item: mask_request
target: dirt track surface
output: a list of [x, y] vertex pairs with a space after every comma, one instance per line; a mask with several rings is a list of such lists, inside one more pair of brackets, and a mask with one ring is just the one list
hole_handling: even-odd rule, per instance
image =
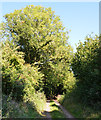
[[[53, 100], [58, 107], [61, 107], [59, 108], [63, 111], [65, 118], [69, 118], [67, 119], [72, 118], [72, 120], [78, 120], [74, 118], [62, 105], [55, 100]], [[50, 108], [50, 101], [47, 101], [46, 106], [44, 110], [45, 110], [44, 114], [45, 114], [44, 118], [47, 120], [52, 120], [52, 118], [49, 112], [51, 111]]]
[[57, 106], [59, 106], [63, 112], [66, 118], [72, 118], [72, 120], [78, 120], [74, 118], [62, 105], [55, 100], [53, 101], [55, 102]]
[[47, 116], [43, 117], [49, 119], [47, 120], [52, 120], [51, 116], [49, 112], [50, 112], [50, 101], [47, 101], [46, 104], [45, 112], [43, 113]]

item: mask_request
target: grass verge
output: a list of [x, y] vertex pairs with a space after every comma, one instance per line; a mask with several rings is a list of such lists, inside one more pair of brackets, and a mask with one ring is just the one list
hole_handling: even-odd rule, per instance
[[85, 118], [85, 120], [88, 120], [86, 119], [91, 118], [89, 119], [96, 118], [94, 119], [99, 118], [99, 120], [101, 120], [101, 110], [94, 109], [89, 106], [86, 105], [76, 101], [75, 97], [71, 95], [71, 96], [66, 95], [62, 95], [58, 100], [67, 110], [68, 111], [76, 118]]
[[18, 103], [14, 101], [9, 98], [7, 97], [9, 96], [3, 95], [2, 98], [3, 98], [2, 105], [2, 109], [3, 107], [2, 112], [2, 118], [40, 118], [41, 117], [37, 112], [34, 108], [33, 110], [33, 106], [32, 108], [31, 104], [26, 103], [26, 104], [22, 102]]

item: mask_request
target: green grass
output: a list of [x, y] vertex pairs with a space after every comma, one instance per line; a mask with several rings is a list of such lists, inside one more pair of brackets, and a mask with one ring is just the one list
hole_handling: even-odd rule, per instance
[[51, 112], [50, 113], [52, 118], [65, 118], [64, 114], [63, 113], [60, 108], [56, 105], [54, 101], [50, 101], [50, 108]]
[[33, 110], [33, 106], [32, 108], [31, 104], [26, 103], [26, 104], [21, 102], [19, 103], [16, 102], [8, 98], [8, 96], [3, 95], [3, 99], [2, 106], [3, 110], [2, 111], [2, 117], [5, 118], [38, 118], [36, 117], [40, 118], [41, 117], [37, 112], [34, 108]]
[[72, 115], [76, 118], [85, 118], [85, 120], [87, 120], [88, 118], [92, 119], [90, 118], [99, 118], [99, 120], [101, 119], [101, 110], [97, 110], [90, 107], [81, 103], [76, 101], [75, 98], [76, 97], [70, 96], [68, 98], [67, 94], [66, 97], [65, 95], [63, 100], [63, 95], [61, 99], [60, 97], [60, 100], [58, 100]]

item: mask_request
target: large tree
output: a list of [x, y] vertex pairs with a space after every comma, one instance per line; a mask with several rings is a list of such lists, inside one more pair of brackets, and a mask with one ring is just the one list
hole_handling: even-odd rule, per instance
[[24, 60], [25, 58], [25, 63], [30, 63], [31, 65], [33, 64], [39, 67], [39, 70], [44, 74], [44, 78], [43, 83], [44, 81], [44, 86], [43, 86], [46, 93], [50, 94], [54, 94], [54, 91], [56, 91], [60, 90], [60, 93], [72, 86], [69, 79], [70, 78], [70, 74], [72, 74], [70, 70], [70, 63], [72, 56], [72, 49], [70, 45], [68, 43], [68, 33], [63, 26], [61, 21], [59, 17], [54, 14], [54, 11], [51, 10], [51, 8], [46, 8], [39, 6], [30, 5], [20, 10], [16, 10], [12, 13], [8, 14], [5, 15], [6, 22], [3, 23], [3, 27], [4, 26], [2, 30], [5, 36], [10, 38], [9, 40], [13, 42], [13, 44], [15, 44], [20, 47], [19, 51], [21, 51], [25, 53]]

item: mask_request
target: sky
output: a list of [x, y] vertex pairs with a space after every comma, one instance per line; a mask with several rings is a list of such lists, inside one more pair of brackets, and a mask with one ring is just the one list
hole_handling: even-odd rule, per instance
[[28, 5], [40, 5], [44, 7], [51, 7], [54, 12], [55, 10], [55, 15], [61, 16], [60, 17], [61, 21], [63, 22], [63, 26], [65, 27], [67, 31], [71, 30], [71, 32], [69, 32], [69, 37], [68, 42], [70, 43], [74, 50], [75, 53], [76, 49], [76, 46], [74, 45], [79, 43], [79, 40], [83, 42], [84, 42], [86, 36], [89, 34], [93, 33], [99, 35], [99, 2], [3, 2], [2, 5], [2, 13], [1, 15], [2, 20], [5, 20], [2, 17], [4, 15], [12, 12], [16, 9], [20, 9], [26, 7]]

